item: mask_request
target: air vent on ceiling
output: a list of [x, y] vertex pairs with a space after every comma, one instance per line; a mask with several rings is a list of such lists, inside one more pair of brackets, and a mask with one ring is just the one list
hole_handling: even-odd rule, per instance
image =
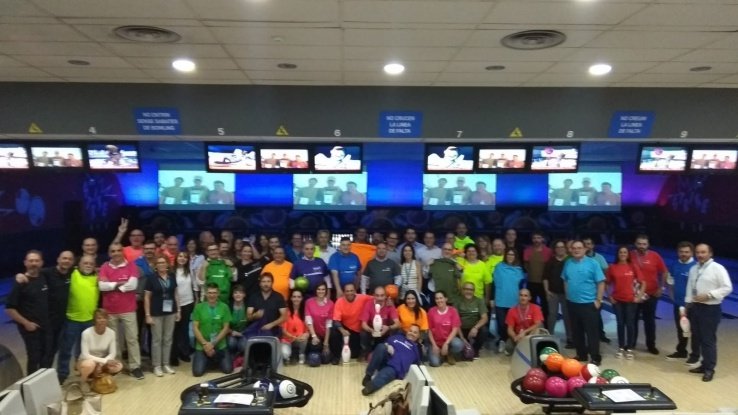
[[182, 38], [178, 33], [158, 27], [148, 26], [128, 25], [118, 27], [113, 30], [114, 34], [119, 37], [130, 41], [146, 43], [173, 43], [178, 41]]
[[506, 47], [513, 49], [524, 50], [536, 50], [554, 47], [562, 43], [566, 40], [566, 34], [553, 30], [529, 30], [515, 33], [506, 36], [501, 40], [501, 44]]

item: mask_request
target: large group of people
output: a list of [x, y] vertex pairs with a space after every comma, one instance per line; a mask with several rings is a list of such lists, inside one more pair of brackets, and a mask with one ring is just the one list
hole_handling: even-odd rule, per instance
[[[612, 265], [596, 252], [592, 238], [546, 241], [542, 232], [532, 232], [530, 246], [523, 247], [514, 228], [507, 230], [501, 238], [470, 237], [463, 222], [437, 246], [434, 231], [423, 232], [422, 244], [415, 229], [405, 229], [401, 243], [399, 232], [371, 233], [360, 227], [353, 238], [342, 238], [336, 250], [330, 243], [330, 231], [321, 229], [314, 238], [295, 233], [286, 245], [275, 235], [236, 239], [231, 231], [223, 230], [218, 241], [209, 230], [186, 241], [157, 232], [148, 240], [141, 229], [128, 229], [128, 221], [123, 219], [105, 257], [94, 238], [84, 239], [79, 259], [69, 250], [60, 252], [55, 266], [44, 268], [42, 252], [30, 250], [24, 260], [24, 272], [17, 274], [6, 307], [26, 345], [28, 373], [52, 365], [58, 351], [58, 380], [63, 383], [69, 376], [72, 355], [83, 382], [103, 373], [116, 374], [124, 368], [133, 378], [144, 379], [141, 355], [150, 355], [153, 374], [159, 377], [175, 373], [180, 362], [192, 362], [192, 374], [197, 377], [215, 368], [229, 374], [241, 363], [247, 340], [254, 336], [274, 336], [280, 340], [279, 357], [287, 364], [305, 364], [309, 354], [318, 354], [323, 361], [337, 364], [349, 356], [368, 363], [362, 392], [369, 395], [395, 378], [403, 378], [412, 363], [427, 362], [432, 366], [453, 365], [460, 359], [475, 360], [484, 346], [509, 356], [520, 341], [542, 329], [561, 336], [579, 360], [601, 364], [600, 342], [605, 340], [600, 310], [607, 296], [617, 318], [617, 358], [634, 359], [639, 320], [644, 320], [646, 351], [657, 355], [655, 313], [657, 300], [668, 292], [674, 303], [676, 321], [680, 305], [686, 307], [693, 334], [690, 354], [686, 338], [677, 323], [677, 348], [667, 359], [684, 359], [706, 382], [713, 379], [716, 363], [716, 331], [721, 315], [719, 302], [733, 290], [726, 269], [713, 260], [710, 246], [683, 242], [677, 246], [679, 260], [668, 268], [659, 254], [650, 249], [647, 235], [637, 235], [633, 248], [619, 246]], [[563, 314], [563, 333], [556, 323]]]

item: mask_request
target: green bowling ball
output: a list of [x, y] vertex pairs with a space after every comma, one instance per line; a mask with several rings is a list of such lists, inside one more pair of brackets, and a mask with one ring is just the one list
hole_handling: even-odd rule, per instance
[[557, 353], [556, 349], [552, 347], [546, 347], [541, 350], [541, 351], [539, 355], [539, 359], [541, 364], [544, 364], [550, 354]]
[[610, 381], [615, 377], [620, 376], [619, 372], [613, 369], [606, 369], [602, 371], [601, 376], [609, 381]]

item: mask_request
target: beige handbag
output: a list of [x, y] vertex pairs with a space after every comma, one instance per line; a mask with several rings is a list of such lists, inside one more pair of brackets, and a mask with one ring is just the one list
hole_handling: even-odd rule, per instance
[[100, 395], [84, 395], [78, 382], [76, 382], [68, 385], [64, 393], [64, 398], [59, 402], [47, 405], [47, 415], [102, 415], [101, 404], [101, 399]]

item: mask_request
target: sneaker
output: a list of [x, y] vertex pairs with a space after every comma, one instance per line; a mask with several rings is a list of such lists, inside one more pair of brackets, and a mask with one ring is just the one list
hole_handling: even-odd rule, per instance
[[601, 336], [600, 338], [600, 342], [607, 343], [605, 344], [609, 344], [611, 343], [611, 339], [605, 336]]
[[140, 368], [136, 368], [131, 371], [131, 376], [134, 377], [139, 380], [143, 380], [144, 379], [144, 375], [141, 369]]
[[628, 360], [633, 360], [635, 356], [633, 351], [631, 349], [627, 349], [625, 354], [625, 358]]
[[696, 357], [690, 357], [685, 361], [685, 365], [692, 367], [695, 367], [699, 365], [700, 363], [700, 359]]
[[371, 383], [371, 379], [372, 380], [371, 376], [367, 375], [365, 375], [362, 381], [362, 386], [366, 388], [367, 386], [368, 388]]
[[169, 366], [168, 365], [164, 365], [166, 366], [163, 366], [163, 371], [164, 373], [172, 375], [176, 373], [176, 371]]
[[625, 350], [624, 348], [621, 348], [615, 353], [615, 357], [619, 359], [621, 359], [623, 358], [625, 354]]
[[689, 355], [685, 352], [675, 352], [666, 356], [666, 360], [671, 361], [681, 359], [686, 359]]
[[361, 392], [363, 394], [361, 395], [367, 396], [376, 391], [370, 383], [369, 385], [363, 388]]
[[500, 340], [498, 344], [497, 351], [498, 353], [502, 353], [505, 352], [506, 346], [504, 341]]
[[161, 367], [159, 366], [155, 367], [154, 367], [153, 371], [154, 375], [158, 377], [162, 377], [164, 374]]
[[654, 346], [650, 347], [648, 347], [648, 352], [654, 355], [658, 355], [660, 353], [658, 349]]
[[601, 360], [595, 360], [593, 359], [589, 362], [597, 366], [601, 366]]
[[299, 363], [301, 365], [305, 364], [305, 354], [299, 354], [298, 364]]
[[452, 353], [449, 353], [446, 359], [448, 364], [450, 365], [454, 365], [456, 364], [456, 360]]

